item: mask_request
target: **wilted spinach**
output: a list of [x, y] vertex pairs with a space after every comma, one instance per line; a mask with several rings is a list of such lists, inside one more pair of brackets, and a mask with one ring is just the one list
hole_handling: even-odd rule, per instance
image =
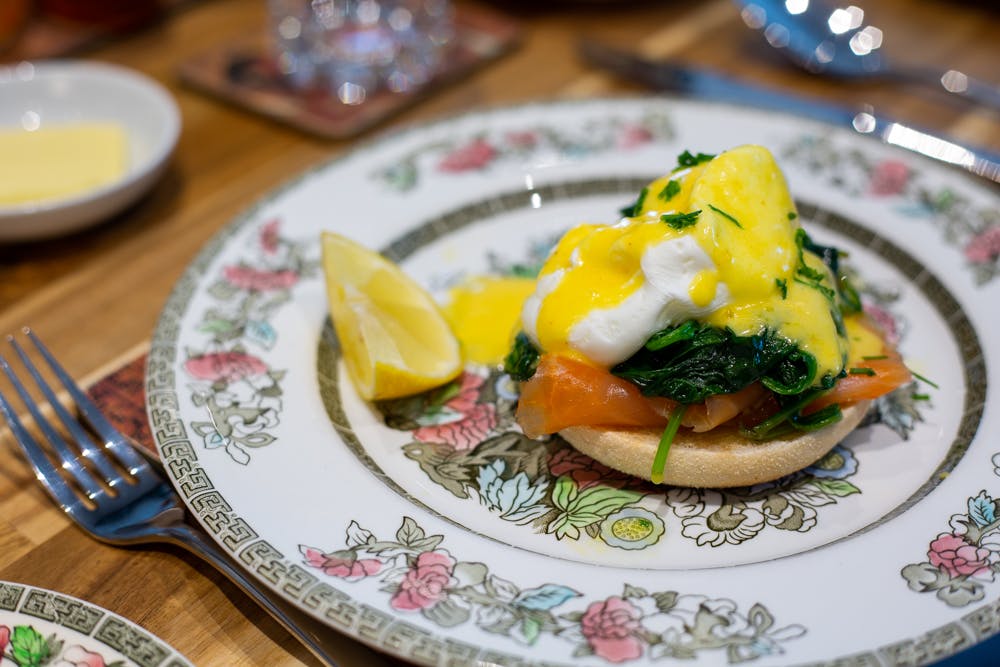
[[862, 309], [859, 293], [845, 272], [840, 268], [840, 259], [845, 253], [834, 247], [821, 245], [814, 242], [803, 229], [799, 229], [796, 238], [800, 251], [804, 250], [813, 253], [823, 261], [834, 275], [836, 282], [836, 291], [840, 298], [839, 309], [843, 315], [859, 313]]
[[522, 330], [516, 336], [510, 351], [504, 360], [504, 369], [515, 381], [526, 381], [534, 375], [540, 358], [540, 352]]
[[634, 383], [648, 396], [665, 396], [684, 404], [702, 402], [709, 396], [736, 392], [758, 380], [770, 390], [782, 395], [797, 395], [812, 386], [817, 372], [815, 358], [772, 330], [749, 336], [738, 336], [731, 329], [714, 327], [693, 321], [663, 330], [651, 337], [644, 348], [612, 369], [613, 373]]

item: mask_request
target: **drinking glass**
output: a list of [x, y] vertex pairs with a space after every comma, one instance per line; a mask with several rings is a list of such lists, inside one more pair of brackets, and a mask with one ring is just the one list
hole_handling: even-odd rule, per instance
[[319, 88], [331, 91], [345, 104], [359, 104], [376, 91], [383, 89], [398, 93], [411, 91], [428, 82], [439, 68], [454, 38], [453, 10], [448, 0], [267, 0], [275, 58], [279, 68], [293, 87], [304, 90]]

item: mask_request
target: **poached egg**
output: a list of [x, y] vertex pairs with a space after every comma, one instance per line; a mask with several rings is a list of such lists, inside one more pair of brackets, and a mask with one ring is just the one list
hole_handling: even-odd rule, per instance
[[543, 352], [569, 356], [607, 369], [635, 354], [655, 332], [693, 319], [720, 328], [728, 327], [739, 336], [752, 336], [766, 329], [774, 330], [816, 358], [818, 378], [843, 372], [849, 348], [847, 332], [837, 310], [835, 277], [820, 258], [802, 247], [797, 212], [783, 175], [770, 152], [759, 145], [741, 146], [674, 171], [650, 183], [628, 215], [614, 224], [583, 224], [568, 231], [553, 250], [540, 272], [535, 291], [524, 302], [520, 320], [525, 334]]

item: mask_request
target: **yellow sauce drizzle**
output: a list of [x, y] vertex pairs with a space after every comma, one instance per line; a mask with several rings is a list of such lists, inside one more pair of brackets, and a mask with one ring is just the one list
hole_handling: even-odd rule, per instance
[[472, 276], [450, 290], [448, 302], [443, 307], [444, 314], [460, 343], [466, 361], [483, 364], [497, 364], [502, 362], [519, 327], [521, 308], [525, 299], [534, 290], [535, 280], [527, 278], [482, 276]]
[[[686, 289], [693, 305], [704, 308], [713, 302], [721, 283], [728, 289], [729, 300], [701, 320], [717, 327], [728, 327], [743, 337], [768, 329], [777, 331], [817, 359], [817, 377], [839, 374], [844, 367], [849, 340], [838, 332], [829, 297], [798, 270], [803, 260], [807, 268], [822, 275], [821, 287], [834, 290], [836, 281], [820, 258], [805, 251], [801, 261], [795, 235], [800, 225], [783, 175], [769, 151], [759, 146], [742, 146], [721, 154], [710, 161], [651, 182], [638, 214], [615, 225], [580, 225], [566, 234], [543, 267], [541, 277], [562, 272], [556, 285], [542, 301], [536, 326], [538, 341], [544, 351], [574, 355], [568, 341], [571, 328], [593, 310], [616, 306], [640, 288], [646, 279], [640, 261], [651, 246], [689, 235], [712, 261], [715, 270], [700, 270]], [[694, 225], [673, 227], [661, 220], [662, 214], [700, 212]], [[669, 200], [660, 195], [671, 179], [681, 187]]]

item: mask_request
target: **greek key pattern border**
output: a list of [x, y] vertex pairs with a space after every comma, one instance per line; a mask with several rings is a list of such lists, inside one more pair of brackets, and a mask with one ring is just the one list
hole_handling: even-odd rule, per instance
[[[148, 357], [146, 383], [149, 418], [156, 443], [177, 489], [204, 525], [252, 573], [278, 593], [336, 629], [367, 644], [418, 664], [454, 666], [491, 662], [517, 667], [532, 665], [553, 667], [558, 663], [540, 662], [450, 639], [441, 638], [361, 602], [307, 572], [258, 535], [219, 495], [198, 460], [197, 452], [179, 415], [175, 373], [180, 321], [209, 265], [230, 239], [252, 222], [258, 209], [314, 172], [310, 172], [245, 212], [209, 242], [177, 283], [158, 322]], [[865, 242], [865, 235], [882, 242], [877, 251], [906, 273], [949, 321], [955, 324], [963, 354], [974, 348], [978, 355], [967, 357], [964, 371], [968, 389], [962, 425], [939, 471], [944, 472], [954, 467], [974, 436], [985, 405], [986, 368], [976, 334], [958, 304], [944, 286], [907, 253], [864, 227], [804, 202], [799, 204], [803, 218]], [[868, 651], [810, 665], [902, 667], [929, 664], [1000, 632], [1000, 602], [983, 605], [959, 619], [916, 637]], [[434, 230], [425, 224], [386, 248], [387, 256], [404, 257], [443, 229], [449, 230], [465, 218], [456, 211], [440, 218]], [[562, 194], [581, 196], [595, 193], [594, 184], [610, 181], [618, 188], [648, 182], [648, 178], [629, 179], [606, 179], [551, 186], [553, 199]], [[498, 196], [499, 206], [477, 204], [465, 210], [486, 216], [504, 211], [503, 204], [526, 205], [529, 192]], [[941, 477], [936, 477], [893, 512], [900, 513], [926, 494]], [[201, 495], [207, 494], [211, 501], [201, 502]]]
[[64, 627], [81, 635], [88, 636], [123, 655], [139, 667], [190, 667], [190, 663], [162, 641], [127, 621], [105, 610], [75, 598], [64, 596], [54, 592], [14, 583], [0, 582], [0, 610], [18, 613], [36, 618]]

